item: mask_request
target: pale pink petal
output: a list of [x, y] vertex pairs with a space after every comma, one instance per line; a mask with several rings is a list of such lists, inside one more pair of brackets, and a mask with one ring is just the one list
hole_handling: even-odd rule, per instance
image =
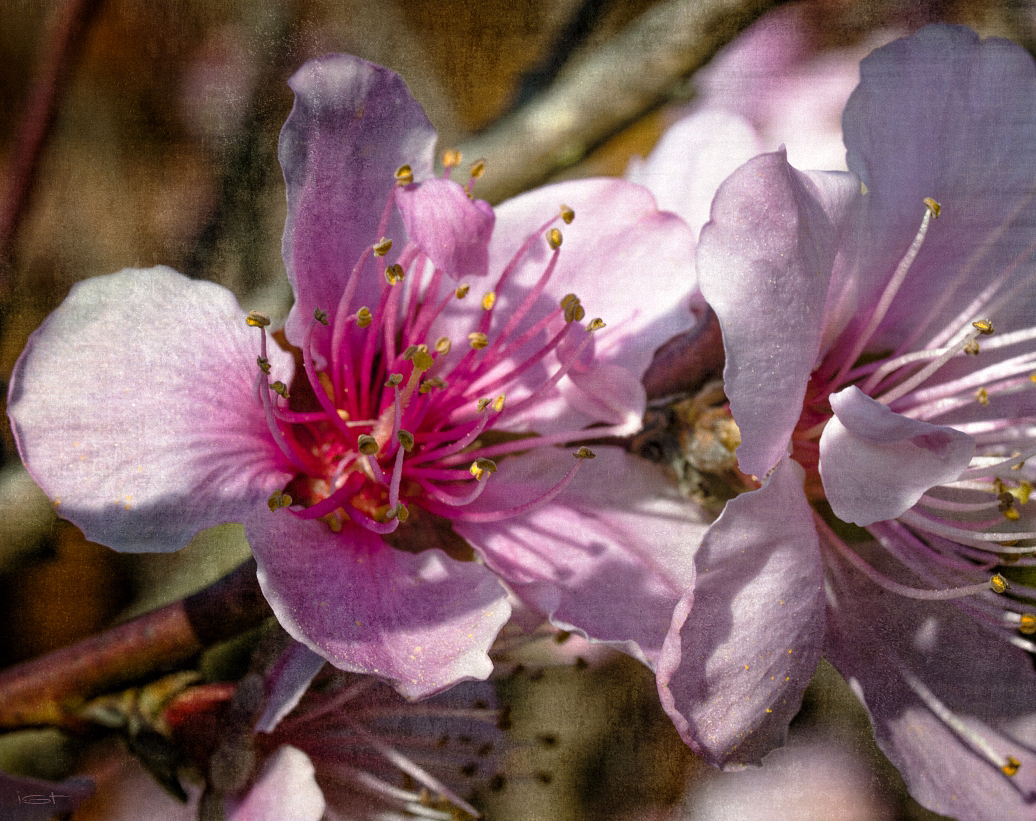
[[505, 580], [525, 602], [550, 618], [554, 624], [617, 647], [653, 666], [668, 628], [674, 605], [694, 581], [694, 553], [706, 528], [703, 513], [682, 497], [660, 468], [615, 447], [595, 448], [596, 458], [584, 461], [572, 482], [550, 503], [524, 515], [493, 522], [465, 521], [464, 514], [512, 508], [546, 492], [564, 476], [574, 462], [569, 450], [541, 449], [501, 461], [482, 496], [462, 510], [453, 528], [483, 556], [488, 566]]
[[428, 257], [433, 265], [456, 280], [470, 276], [483, 278], [488, 272], [488, 248], [495, 218], [491, 206], [483, 200], [472, 200], [462, 186], [450, 180], [435, 178], [414, 184], [397, 189], [396, 202], [410, 238]]
[[[870, 713], [878, 744], [901, 773], [912, 796], [929, 809], [965, 821], [1031, 821], [1036, 804], [1036, 709], [1031, 695], [1036, 691], [1036, 675], [1030, 654], [997, 639], [977, 621], [946, 603], [921, 602], [889, 593], [841, 563], [830, 572], [831, 587], [825, 655], [847, 679]], [[1008, 777], [999, 768], [1009, 755], [1021, 764], [1016, 775]], [[977, 744], [984, 743], [1000, 760], [991, 762]], [[947, 715], [960, 723], [963, 733], [942, 718]]]
[[[307, 62], [288, 82], [296, 94], [295, 104], [280, 136], [279, 155], [287, 186], [288, 210], [282, 250], [290, 281], [297, 300], [286, 327], [288, 339], [301, 345], [316, 307], [334, 315], [347, 280], [362, 251], [380, 240], [378, 225], [395, 187], [395, 171], [407, 163], [418, 181], [431, 175], [435, 131], [400, 77], [392, 71], [348, 55], [331, 55]], [[376, 305], [378, 280], [369, 273], [361, 279], [354, 310], [363, 304]], [[397, 219], [391, 222], [386, 236], [403, 243], [402, 223]]]
[[[186, 278], [167, 268], [125, 271], [80, 282], [30, 339], [12, 375], [8, 408], [19, 450], [29, 470], [63, 516], [79, 526], [90, 539], [123, 551], [172, 551], [183, 547], [200, 529], [243, 518], [290, 478], [289, 465], [272, 438], [255, 386], [260, 340], [259, 329], [248, 327], [233, 294], [216, 284]], [[293, 367], [291, 357], [270, 343], [271, 378], [290, 382]]]
[[802, 486], [804, 471], [787, 458], [779, 464], [764, 487], [729, 501], [724, 511], [709, 530], [696, 557], [697, 579], [694, 589], [678, 607], [658, 665], [658, 683], [662, 703], [684, 740], [710, 763], [723, 767], [754, 763], [785, 741], [788, 724], [800, 707], [803, 693], [817, 665], [824, 631], [823, 576], [818, 539]]
[[226, 799], [227, 821], [319, 821], [323, 816], [326, 806], [323, 794], [315, 779], [315, 768], [307, 755], [296, 748], [286, 745], [279, 748], [265, 763], [256, 781], [241, 799]]
[[281, 719], [295, 708], [313, 680], [326, 663], [326, 659], [299, 642], [292, 642], [277, 661], [265, 680], [267, 691], [267, 702], [263, 713], [255, 724], [255, 732], [271, 733]]
[[844, 521], [863, 526], [897, 517], [912, 507], [932, 487], [955, 481], [968, 465], [975, 451], [974, 439], [954, 429], [904, 417], [852, 386], [830, 396], [834, 416], [827, 424], [820, 438], [820, 471], [826, 497], [836, 515]]
[[698, 271], [701, 291], [720, 319], [726, 355], [724, 381], [732, 413], [742, 432], [742, 443], [737, 452], [742, 471], [762, 477], [786, 454], [789, 438], [799, 418], [809, 376], [816, 363], [822, 341], [824, 312], [843, 223], [859, 191], [858, 181], [848, 174], [795, 171], [781, 152], [759, 156], [742, 167], [722, 185], [713, 204], [712, 219], [703, 229], [698, 250]]
[[705, 108], [681, 119], [668, 128], [645, 161], [633, 161], [626, 173], [626, 180], [646, 186], [656, 198], [659, 208], [677, 213], [687, 223], [696, 238], [709, 217], [713, 198], [721, 183], [740, 166], [764, 150], [758, 134], [749, 122], [737, 114], [718, 108]]
[[257, 561], [259, 582], [280, 623], [293, 637], [344, 670], [375, 675], [391, 682], [405, 697], [418, 698], [438, 692], [463, 679], [484, 679], [493, 668], [486, 652], [510, 614], [505, 592], [491, 573], [477, 563], [455, 561], [436, 548], [415, 554], [391, 548], [381, 537], [350, 523], [338, 534], [321, 521], [297, 519], [288, 509], [272, 513], [266, 509], [258, 511], [244, 524]]

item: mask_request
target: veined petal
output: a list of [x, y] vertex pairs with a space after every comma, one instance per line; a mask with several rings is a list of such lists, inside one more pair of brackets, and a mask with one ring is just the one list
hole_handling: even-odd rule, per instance
[[819, 542], [802, 486], [804, 472], [793, 460], [784, 459], [761, 489], [733, 498], [709, 530], [696, 556], [697, 576], [694, 589], [678, 606], [657, 668], [661, 702], [685, 741], [711, 763], [725, 768], [755, 762], [785, 741], [788, 725], [800, 707], [803, 693], [819, 660], [824, 631], [823, 584]]
[[968, 465], [975, 451], [975, 441], [968, 435], [954, 429], [904, 417], [863, 393], [855, 385], [829, 396], [834, 416], [827, 424], [820, 438], [820, 471], [826, 497], [836, 515], [844, 521], [863, 526], [897, 517], [913, 506], [927, 490], [937, 485], [955, 481]]
[[[255, 392], [259, 338], [230, 292], [212, 283], [189, 279], [167, 268], [124, 271], [78, 283], [62, 304], [31, 337], [12, 375], [8, 409], [22, 459], [62, 516], [79, 526], [88, 538], [122, 551], [174, 551], [187, 544], [198, 531], [222, 523], [240, 520], [291, 477], [269, 430], [263, 408]], [[293, 366], [290, 355], [272, 346], [268, 353], [272, 378], [290, 383]]]
[[[1031, 243], [1031, 227], [1036, 216], [1032, 170], [1036, 165], [1036, 67], [1031, 56], [1016, 44], [997, 38], [982, 40], [969, 28], [935, 24], [877, 50], [860, 64], [861, 82], [846, 106], [843, 123], [849, 168], [860, 176], [869, 190], [867, 264], [861, 274], [881, 285], [913, 240], [923, 213], [922, 198], [931, 197], [942, 205], [941, 217], [931, 224], [926, 240], [875, 339], [875, 345], [896, 345], [904, 334], [924, 332], [924, 339], [937, 334]], [[1033, 289], [1025, 286], [1032, 274], [1029, 263], [1012, 275], [1020, 290], [994, 317], [998, 331], [1032, 324]]]
[[461, 185], [450, 180], [435, 178], [400, 188], [396, 194], [396, 201], [409, 236], [428, 257], [433, 265], [455, 279], [461, 279], [468, 276], [483, 277], [488, 273], [488, 247], [495, 219], [493, 209], [484, 201], [471, 199]]
[[[345, 55], [332, 55], [307, 62], [289, 81], [297, 99], [280, 136], [279, 155], [287, 186], [288, 212], [282, 251], [296, 300], [286, 326], [287, 337], [297, 345], [304, 337], [315, 308], [334, 312], [347, 279], [365, 247], [381, 239], [377, 234], [381, 215], [395, 184], [394, 171], [408, 163], [416, 180], [430, 177], [436, 133], [398, 74], [358, 58]], [[381, 285], [374, 276], [361, 278], [356, 304], [377, 305], [376, 291], [364, 291], [364, 287]], [[402, 226], [397, 219], [389, 227], [388, 237], [402, 240]]]
[[[550, 503], [532, 512], [494, 523], [454, 521], [454, 530], [470, 543], [527, 604], [548, 616], [554, 624], [617, 647], [653, 667], [670, 622], [673, 607], [694, 580], [694, 553], [707, 526], [702, 513], [680, 495], [660, 469], [615, 447], [595, 448], [596, 458], [584, 463], [570, 484]], [[509, 508], [547, 492], [564, 474], [572, 457], [564, 451], [542, 448], [502, 461], [483, 494], [463, 511], [481, 511]]]
[[286, 745], [279, 748], [265, 763], [256, 781], [240, 800], [227, 799], [227, 821], [320, 821], [326, 809], [326, 803], [322, 792], [316, 781], [314, 765], [305, 753], [294, 747]]
[[431, 695], [465, 679], [485, 679], [493, 669], [487, 651], [511, 612], [503, 588], [481, 564], [455, 561], [436, 548], [414, 554], [392, 548], [378, 536], [356, 525], [335, 534], [323, 522], [298, 519], [286, 510], [274, 512], [262, 508], [246, 521], [246, 530], [257, 561], [259, 582], [280, 623], [293, 637], [344, 670], [375, 675], [392, 682], [398, 691], [411, 699]]
[[[911, 795], [927, 808], [963, 821], [1030, 821], [1036, 800], [1036, 714], [1031, 694], [1036, 690], [1036, 677], [1029, 654], [996, 638], [955, 607], [909, 599], [884, 591], [841, 563], [831, 562], [827, 641], [824, 654], [846, 678], [869, 711], [878, 744], [903, 776]], [[1012, 756], [1021, 764], [1016, 775], [1008, 777], [975, 744], [984, 742], [997, 756]], [[939, 716], [940, 707], [960, 721], [965, 733], [956, 730]]]
[[722, 185], [713, 204], [712, 221], [703, 228], [698, 251], [698, 268], [701, 291], [720, 319], [726, 355], [724, 382], [732, 413], [741, 430], [742, 443], [737, 452], [742, 471], [762, 477], [786, 454], [790, 437], [799, 418], [809, 376], [817, 360], [823, 337], [824, 311], [843, 222], [859, 191], [857, 180], [849, 174], [795, 171], [781, 151], [760, 156], [745, 164]]

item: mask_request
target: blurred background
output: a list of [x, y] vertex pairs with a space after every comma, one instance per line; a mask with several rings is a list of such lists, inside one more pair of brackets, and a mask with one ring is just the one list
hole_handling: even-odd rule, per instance
[[[706, 95], [747, 112], [792, 147], [798, 125], [837, 133], [841, 105], [855, 81], [855, 64], [875, 45], [931, 21], [959, 22], [1031, 47], [1036, 43], [1036, 13], [1030, 0], [823, 0], [781, 4], [756, 0], [376, 0], [4, 0], [0, 5], [0, 354], [3, 387], [28, 336], [79, 280], [129, 267], [161, 264], [232, 288], [244, 306], [283, 316], [291, 300], [280, 257], [285, 195], [276, 156], [277, 134], [293, 103], [285, 80], [308, 58], [335, 50], [356, 54], [399, 71], [440, 132], [440, 148], [461, 147], [467, 160], [488, 159], [475, 194], [494, 201], [552, 179], [625, 172], [632, 158], [647, 155], [665, 128]], [[793, 742], [758, 771], [726, 776], [709, 771], [688, 753], [659, 709], [651, 675], [627, 658], [599, 656], [595, 663], [506, 678], [500, 696], [513, 707], [515, 747], [506, 784], [483, 798], [492, 819], [934, 819], [906, 798], [898, 778], [869, 741], [866, 717], [832, 669], [822, 666], [794, 728]], [[249, 553], [238, 528], [220, 528], [173, 556], [124, 556], [85, 541], [75, 528], [58, 520], [20, 467], [5, 417], [0, 452], [0, 668], [74, 642], [118, 620], [199, 588], [239, 564]], [[0, 765], [57, 779], [76, 769], [83, 747], [45, 732], [22, 745], [0, 740]], [[750, 58], [713, 55], [761, 16], [767, 47]]]

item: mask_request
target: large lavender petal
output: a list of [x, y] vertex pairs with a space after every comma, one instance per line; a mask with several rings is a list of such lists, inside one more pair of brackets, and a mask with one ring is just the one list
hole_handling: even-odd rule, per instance
[[[9, 414], [23, 461], [63, 517], [78, 525], [88, 538], [123, 551], [173, 551], [183, 546], [202, 528], [241, 519], [287, 481], [286, 462], [274, 443], [255, 386], [260, 333], [245, 324], [245, 317], [231, 292], [215, 284], [189, 279], [167, 268], [125, 271], [80, 282], [30, 339], [13, 373], [9, 396]], [[269, 356], [273, 379], [291, 382], [291, 356], [271, 345]]]
[[[884, 591], [844, 565], [832, 566], [825, 655], [847, 679], [870, 712], [878, 744], [903, 776], [913, 797], [931, 810], [965, 821], [1029, 821], [1036, 808], [1036, 711], [1032, 700], [1036, 679], [1031, 659], [1024, 651], [997, 640], [975, 620], [949, 604], [916, 601]], [[982, 738], [998, 756], [1013, 756], [1020, 764], [1017, 774], [1009, 778], [977, 749], [975, 738]], [[965, 736], [940, 716], [940, 709], [963, 725]]]
[[759, 156], [744, 165], [722, 185], [713, 204], [712, 221], [703, 228], [698, 249], [698, 275], [702, 292], [720, 319], [726, 355], [724, 381], [732, 413], [743, 434], [738, 456], [742, 471], [762, 477], [785, 455], [791, 433], [799, 419], [809, 377], [817, 360], [823, 338], [825, 307], [844, 220], [859, 192], [857, 180], [849, 174], [795, 171], [781, 152]]
[[863, 526], [897, 517], [909, 509], [932, 487], [955, 481], [968, 465], [975, 451], [975, 442], [970, 436], [954, 429], [904, 417], [866, 395], [853, 385], [829, 397], [834, 417], [828, 422], [820, 439], [820, 471], [826, 497], [834, 513], [842, 520]]
[[[348, 55], [332, 55], [307, 62], [288, 82], [296, 94], [295, 105], [280, 135], [279, 156], [287, 185], [288, 213], [283, 242], [283, 255], [296, 300], [285, 330], [290, 341], [301, 344], [316, 307], [334, 313], [350, 272], [364, 248], [381, 240], [377, 230], [384, 208], [395, 187], [394, 171], [408, 163], [417, 181], [430, 175], [436, 133], [400, 77], [389, 70]], [[355, 305], [376, 305], [377, 291], [365, 287], [380, 284], [370, 275], [362, 278]], [[389, 238], [403, 240], [401, 221], [390, 223]]]
[[[932, 197], [943, 206], [940, 218], [933, 222], [919, 254], [876, 339], [876, 345], [895, 345], [904, 334], [919, 333], [923, 316], [925, 337], [934, 336], [997, 276], [1008, 271], [1016, 255], [1030, 247], [1036, 214], [1032, 169], [1036, 166], [1036, 66], [1028, 53], [1009, 41], [993, 38], [982, 41], [968, 28], [937, 24], [882, 48], [860, 63], [861, 83], [848, 102], [843, 119], [849, 166], [868, 186], [869, 253], [861, 275], [879, 285], [885, 281], [912, 241], [924, 213], [923, 198]], [[1031, 325], [1033, 290], [1024, 286], [992, 317], [1003, 330], [1018, 322]], [[1023, 286], [1032, 270], [1025, 264], [1013, 274], [1013, 281]]]
[[780, 463], [763, 488], [733, 499], [707, 533], [696, 557], [697, 577], [694, 588], [676, 610], [658, 668], [658, 683], [663, 706], [686, 742], [712, 764], [723, 767], [754, 763], [785, 741], [788, 725], [801, 705], [802, 696], [818, 662], [824, 630], [822, 565], [812, 514], [802, 489], [803, 470], [788, 458]]
[[[583, 463], [573, 481], [549, 504], [527, 514], [497, 522], [465, 522], [462, 514], [453, 526], [526, 603], [546, 615], [557, 625], [613, 645], [651, 665], [657, 660], [675, 605], [694, 580], [694, 554], [706, 527], [698, 510], [680, 496], [660, 469], [619, 449], [606, 447], [596, 449], [597, 458]], [[464, 513], [509, 509], [549, 490], [565, 473], [573, 456], [561, 450], [541, 449], [502, 461], [479, 500], [464, 508]]]
[[335, 533], [323, 522], [299, 519], [285, 509], [273, 513], [264, 508], [244, 522], [257, 561], [259, 582], [280, 623], [293, 637], [344, 670], [372, 674], [390, 681], [403, 694], [414, 699], [438, 692], [462, 679], [487, 677], [493, 668], [486, 653], [510, 613], [504, 589], [482, 565], [456, 561], [435, 548], [415, 554], [391, 548], [377, 535], [349, 523], [341, 533]]

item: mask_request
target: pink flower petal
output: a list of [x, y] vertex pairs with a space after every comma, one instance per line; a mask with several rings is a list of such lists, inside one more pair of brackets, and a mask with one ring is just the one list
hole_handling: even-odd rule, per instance
[[[549, 504], [527, 514], [497, 522], [465, 522], [461, 515], [453, 528], [483, 556], [488, 567], [501, 576], [527, 604], [550, 617], [554, 624], [612, 645], [653, 666], [666, 634], [674, 605], [693, 582], [693, 554], [707, 526], [697, 508], [682, 498], [660, 469], [615, 447], [595, 448], [596, 458], [583, 463], [572, 482]], [[572, 457], [568, 451], [544, 448], [502, 461], [480, 498], [463, 510], [473, 512], [512, 508], [551, 489], [570, 469]]]
[[408, 234], [413, 242], [428, 256], [433, 265], [455, 279], [471, 276], [484, 277], [488, 271], [488, 247], [495, 219], [492, 207], [482, 200], [472, 200], [462, 186], [450, 180], [436, 178], [402, 187], [396, 191], [396, 201]]
[[[431, 176], [435, 131], [399, 76], [387, 69], [348, 55], [332, 55], [308, 62], [288, 81], [296, 95], [295, 105], [280, 135], [279, 156], [287, 185], [288, 211], [282, 251], [296, 301], [286, 327], [287, 338], [299, 345], [304, 338], [316, 307], [334, 314], [349, 275], [363, 250], [380, 240], [378, 228], [382, 213], [395, 187], [395, 170], [408, 163], [417, 181]], [[363, 285], [381, 286], [373, 276], [362, 278], [355, 304], [376, 306], [378, 290], [364, 290]], [[402, 224], [397, 220], [389, 225], [388, 238], [403, 240]]]
[[694, 590], [678, 606], [657, 668], [661, 702], [685, 741], [711, 763], [723, 767], [759, 762], [766, 753], [785, 742], [788, 724], [800, 707], [803, 693], [817, 665], [824, 629], [823, 578], [818, 539], [802, 486], [804, 471], [788, 458], [780, 463], [763, 488], [734, 498], [709, 530], [696, 557], [697, 575]]
[[259, 582], [281, 625], [296, 639], [344, 670], [376, 675], [391, 682], [404, 695], [413, 699], [430, 695], [465, 679], [485, 679], [493, 669], [487, 651], [511, 612], [503, 589], [491, 574], [479, 564], [458, 562], [435, 548], [415, 554], [395, 549], [371, 532], [349, 523], [339, 534], [320, 521], [298, 519], [289, 511], [257, 510], [244, 524], [257, 561]]
[[[31, 338], [13, 373], [9, 397], [9, 413], [20, 451], [28, 469], [53, 502], [60, 515], [78, 525], [90, 539], [123, 551], [174, 551], [185, 545], [199, 530], [225, 522], [239, 521], [289, 479], [285, 460], [272, 439], [255, 387], [260, 339], [229, 291], [215, 284], [188, 279], [167, 268], [125, 271], [80, 282]], [[291, 382], [292, 357], [271, 344], [269, 355], [273, 379]]]
[[698, 253], [698, 269], [701, 291], [720, 319], [726, 354], [724, 381], [732, 413], [742, 431], [742, 443], [737, 452], [742, 471], [762, 477], [787, 453], [788, 441], [800, 415], [808, 379], [819, 355], [824, 329], [824, 311], [843, 222], [859, 192], [858, 181], [849, 174], [795, 171], [782, 152], [760, 156], [744, 165], [722, 185], [713, 204], [712, 219], [702, 231]]
[[266, 761], [256, 781], [241, 800], [227, 799], [227, 821], [319, 821], [323, 817], [326, 807], [324, 796], [316, 781], [314, 765], [305, 753], [291, 746], [282, 746]]
[[851, 386], [829, 397], [835, 416], [828, 422], [820, 439], [820, 471], [826, 496], [835, 514], [844, 521], [863, 526], [897, 517], [912, 507], [931, 487], [955, 481], [968, 465], [975, 451], [975, 441], [968, 435], [954, 429], [904, 417]]

